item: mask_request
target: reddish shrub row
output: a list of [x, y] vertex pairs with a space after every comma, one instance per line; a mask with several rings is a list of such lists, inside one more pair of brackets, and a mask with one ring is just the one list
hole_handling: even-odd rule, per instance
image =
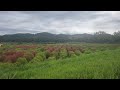
[[[27, 50], [21, 50], [23, 51], [19, 50], [21, 51], [17, 51], [14, 49], [8, 49], [10, 50], [6, 49], [9, 50], [4, 52], [6, 53], [1, 53], [0, 57], [0, 61], [5, 62], [14, 62], [12, 63], [16, 62], [17, 59], [21, 57], [27, 58], [25, 59], [29, 61], [31, 60], [35, 57], [37, 53], [35, 53], [40, 51], [44, 52], [45, 50], [45, 55], [47, 59], [50, 57], [55, 57], [57, 59], [61, 57], [68, 57], [72, 55], [73, 54], [79, 55], [80, 51], [82, 53], [84, 53], [84, 49], [78, 46], [77, 48], [77, 46], [67, 45], [56, 45], [58, 46], [53, 45], [43, 46], [41, 51], [41, 47], [40, 48], [40, 50], [36, 51], [35, 52], [34, 48], [38, 48], [39, 50], [39, 47], [36, 45], [17, 45], [16, 48], [20, 48], [25, 49]], [[30, 49], [32, 48], [32, 51], [27, 49]]]
[[3, 56], [3, 61], [6, 62], [16, 62], [16, 61], [19, 57], [23, 57], [24, 53], [25, 52], [21, 52], [11, 51], [7, 51], [9, 52], [5, 52], [2, 56]]
[[35, 45], [17, 45], [16, 48], [27, 49], [33, 48], [32, 49], [39, 47]]
[[77, 47], [73, 46], [75, 47], [71, 46], [65, 46], [64, 45], [55, 47], [54, 46], [52, 47], [48, 46], [50, 47], [45, 47], [45, 50], [48, 52], [54, 52], [52, 51], [60, 52], [62, 48], [63, 49], [67, 49], [65, 50], [70, 51], [76, 52], [74, 51], [78, 50], [83, 53], [84, 53], [84, 51], [81, 47]]
[[[48, 46], [44, 47], [44, 49], [46, 52], [46, 56], [47, 58], [50, 57], [58, 55], [59, 58], [61, 56], [59, 56], [61, 51], [62, 53], [65, 49], [68, 57], [72, 55], [70, 54], [75, 54], [80, 55], [77, 53], [81, 53], [79, 52], [84, 53], [84, 49], [80, 47], [74, 46], [73, 46], [65, 45], [67, 46], [63, 45], [58, 46], [60, 45], [56, 46]], [[65, 52], [64, 51], [64, 53], [65, 53]], [[55, 54], [56, 53], [58, 54]]]
[[0, 56], [0, 61], [5, 62], [12, 62], [12, 63], [16, 62], [18, 58], [23, 57], [24, 57], [29, 61], [33, 59], [35, 57], [36, 53], [35, 51], [30, 52], [18, 51], [7, 51]]

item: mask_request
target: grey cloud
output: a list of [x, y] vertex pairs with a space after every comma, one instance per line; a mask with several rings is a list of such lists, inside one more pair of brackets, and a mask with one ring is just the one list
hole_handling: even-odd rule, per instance
[[53, 33], [66, 33], [70, 34], [83, 33], [92, 33], [96, 31], [103, 30], [109, 33], [113, 33], [115, 30], [120, 28], [120, 23], [119, 25], [120, 20], [119, 18], [120, 12], [111, 11], [0, 11], [0, 34], [9, 34], [21, 32], [30, 33], [48, 32]]

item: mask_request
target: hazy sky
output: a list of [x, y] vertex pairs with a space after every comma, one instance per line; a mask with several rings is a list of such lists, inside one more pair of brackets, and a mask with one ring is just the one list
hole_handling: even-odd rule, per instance
[[6, 34], [23, 33], [33, 33], [48, 32], [56, 34], [62, 33], [61, 34], [71, 34], [88, 33], [93, 33], [97, 31], [104, 31], [108, 33], [113, 33], [114, 31], [118, 31], [120, 27], [120, 12], [118, 11], [0, 11], [0, 35]]

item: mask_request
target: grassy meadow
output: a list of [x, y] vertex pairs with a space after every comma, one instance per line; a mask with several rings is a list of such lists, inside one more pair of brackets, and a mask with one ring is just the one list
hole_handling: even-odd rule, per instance
[[120, 79], [120, 45], [118, 44], [89, 44], [83, 43], [81, 44], [5, 44], [1, 47], [0, 48], [0, 79]]

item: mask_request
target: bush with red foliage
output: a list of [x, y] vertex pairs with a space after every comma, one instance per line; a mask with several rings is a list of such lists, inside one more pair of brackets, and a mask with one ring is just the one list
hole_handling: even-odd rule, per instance
[[17, 58], [17, 56], [15, 55], [8, 55], [10, 56], [5, 56], [4, 62], [12, 62], [12, 63], [16, 62]]
[[16, 53], [16, 51], [8, 51], [3, 54], [5, 55], [12, 55]]
[[34, 51], [29, 52], [17, 51], [8, 51], [6, 52], [2, 55], [0, 57], [0, 61], [5, 62], [12, 62], [12, 63], [16, 62], [18, 58], [23, 57], [27, 59], [29, 61], [33, 59], [36, 55], [36, 52]]
[[33, 48], [32, 49], [39, 47], [35, 45], [17, 45], [16, 48], [27, 49]]
[[19, 57], [23, 57], [24, 53], [25, 52], [22, 52], [18, 51], [20, 52], [14, 51], [7, 51], [9, 52], [5, 52], [2, 57], [3, 58], [3, 62], [12, 62], [12, 63], [16, 62], [16, 61]]
[[48, 47], [44, 49], [47, 51], [52, 52], [56, 49], [53, 47]]

